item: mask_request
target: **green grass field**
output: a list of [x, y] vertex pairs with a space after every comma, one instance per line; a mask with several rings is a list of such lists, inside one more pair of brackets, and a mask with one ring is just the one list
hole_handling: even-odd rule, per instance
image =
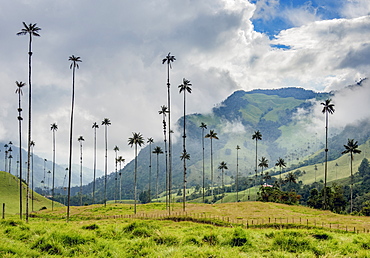
[[[182, 212], [181, 204], [175, 204], [170, 217], [164, 204], [158, 203], [139, 205], [137, 216], [133, 216], [132, 204], [120, 204], [96, 205], [71, 208], [71, 222], [65, 223], [65, 208], [58, 208], [53, 211], [47, 210], [37, 211], [28, 223], [13, 219], [0, 220], [0, 257], [7, 257], [198, 257], [370, 257], [370, 234], [336, 229], [336, 225], [369, 225], [370, 218], [340, 215], [299, 206], [289, 206], [280, 204], [253, 202], [241, 202], [211, 205], [201, 204], [187, 204], [187, 213]], [[332, 224], [331, 228], [321, 225], [321, 221]], [[268, 221], [273, 216], [283, 218], [277, 222], [273, 219]], [[311, 221], [308, 227], [303, 219], [307, 218]], [[289, 223], [284, 223], [284, 218], [289, 218]], [[312, 222], [317, 219], [316, 227]]]

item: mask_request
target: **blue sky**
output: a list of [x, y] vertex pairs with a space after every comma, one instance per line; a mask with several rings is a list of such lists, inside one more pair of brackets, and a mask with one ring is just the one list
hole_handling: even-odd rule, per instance
[[[306, 1], [262, 0], [258, 1], [234, 0], [165, 0], [149, 1], [111, 0], [107, 1], [87, 0], [30, 1], [14, 0], [2, 5], [0, 12], [0, 28], [2, 35], [0, 74], [2, 93], [0, 97], [0, 140], [17, 142], [17, 133], [15, 81], [27, 81], [27, 37], [15, 36], [22, 27], [22, 22], [35, 23], [42, 28], [40, 38], [33, 39], [33, 107], [34, 121], [33, 138], [37, 144], [36, 153], [51, 160], [51, 139], [50, 124], [56, 122], [59, 126], [57, 137], [59, 153], [57, 163], [67, 163], [68, 122], [70, 109], [71, 75], [68, 59], [70, 55], [81, 56], [82, 62], [76, 76], [76, 139], [74, 147], [78, 150], [77, 135], [84, 135], [86, 154], [93, 151], [91, 124], [108, 116], [112, 122], [109, 131], [109, 147], [112, 157], [114, 144], [120, 146], [120, 153], [129, 161], [133, 156], [133, 151], [127, 144], [127, 138], [134, 132], [140, 132], [146, 137], [162, 140], [161, 119], [157, 112], [166, 102], [166, 69], [160, 62], [168, 52], [176, 56], [171, 75], [173, 105], [172, 110], [172, 122], [182, 116], [182, 100], [177, 88], [184, 77], [193, 83], [193, 92], [188, 99], [188, 113], [208, 112], [235, 90], [295, 86], [321, 91], [339, 90], [361, 78], [369, 77], [370, 65], [370, 0], [338, 0]], [[103, 129], [98, 134], [99, 155], [103, 156]], [[27, 91], [27, 87], [23, 90], [26, 97]], [[102, 169], [102, 162], [97, 165]]]

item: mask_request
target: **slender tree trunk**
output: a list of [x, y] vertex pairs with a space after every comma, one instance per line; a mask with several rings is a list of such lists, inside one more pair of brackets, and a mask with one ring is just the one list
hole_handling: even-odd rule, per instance
[[119, 197], [121, 203], [122, 200], [122, 190], [121, 192], [122, 188], [122, 173], [121, 169], [122, 171], [121, 165], [122, 161], [120, 161], [120, 166], [119, 175], [120, 179], [118, 180], [120, 180], [119, 189], [120, 187], [119, 192]]
[[328, 113], [326, 110], [326, 124], [325, 129], [326, 133], [325, 150], [325, 168], [324, 175], [324, 208], [326, 211], [327, 207], [327, 188], [326, 190], [327, 184], [327, 170], [328, 152]]
[[204, 157], [205, 155], [204, 138], [204, 128], [202, 128], [202, 159], [203, 157], [202, 164], [202, 177], [203, 175], [202, 182], [202, 200], [204, 204], [205, 201], [205, 161]]
[[54, 195], [55, 179], [55, 149], [56, 145], [55, 138], [55, 130], [53, 130], [53, 172], [52, 189], [52, 210], [54, 210]]
[[149, 158], [150, 162], [149, 167], [149, 202], [151, 202], [152, 197], [151, 190], [151, 186], [152, 170], [151, 172], [152, 164], [152, 156], [151, 147], [151, 143], [149, 143], [149, 154], [150, 154]]
[[114, 198], [114, 202], [117, 203], [117, 179], [118, 181], [117, 174], [117, 162], [118, 164], [117, 157], [117, 150], [115, 150], [115, 185]]
[[94, 173], [93, 178], [94, 176], [93, 184], [92, 201], [93, 205], [95, 202], [95, 191], [96, 175], [96, 127], [94, 127], [94, 165], [93, 163], [94, 168], [93, 175]]
[[158, 197], [158, 184], [159, 170], [159, 153], [157, 153], [157, 162], [156, 166], [157, 165], [156, 180], [156, 200]]
[[165, 158], [166, 176], [165, 190], [166, 194], [166, 208], [169, 208], [168, 195], [169, 197], [169, 187], [168, 164], [168, 155], [167, 144], [166, 133], [166, 129], [165, 112], [163, 115], [163, 122], [164, 136], [164, 140]]
[[351, 179], [350, 194], [350, 213], [354, 212], [353, 211], [353, 165], [352, 167], [353, 159], [353, 155], [351, 151], [351, 158], [350, 156], [351, 160], [350, 162], [351, 164], [350, 163], [351, 169]]
[[213, 178], [213, 157], [212, 142], [212, 137], [210, 138], [211, 140], [211, 195], [213, 199], [214, 192], [213, 185], [214, 187]]
[[19, 124], [19, 168], [20, 174], [19, 183], [20, 189], [19, 187], [20, 195], [19, 203], [20, 207], [20, 219], [22, 219], [22, 123], [21, 110], [22, 112], [21, 105], [21, 96], [20, 98], [21, 92], [19, 92], [19, 106], [18, 110], [19, 114], [18, 118]]
[[135, 144], [135, 165], [134, 182], [134, 214], [136, 214], [136, 210], [137, 198], [137, 144]]
[[170, 80], [169, 67], [169, 63], [167, 67], [168, 69], [168, 77], [167, 81], [168, 95], [168, 139], [168, 177], [169, 199], [169, 215], [171, 212], [171, 201], [172, 181], [172, 155], [171, 128], [171, 112], [170, 89]]
[[[32, 98], [32, 88], [31, 83], [32, 85], [31, 75], [32, 73], [31, 66], [32, 48], [31, 50], [32, 42], [32, 35], [30, 32], [29, 37], [30, 35], [29, 42], [29, 92], [29, 115], [28, 120], [29, 118], [28, 131], [28, 147], [27, 168], [27, 188], [26, 209], [26, 222], [28, 222], [28, 217], [29, 211], [28, 206], [29, 208], [29, 196], [30, 192], [29, 191], [29, 187], [30, 165], [30, 161], [31, 149], [30, 151], [31, 145], [31, 140], [32, 122], [31, 118], [32, 108], [31, 102]], [[22, 211], [20, 214], [20, 218], [22, 219]]]
[[238, 170], [239, 165], [238, 164], [238, 148], [237, 151], [237, 165], [236, 180], [236, 202], [237, 202], [239, 201], [238, 196], [238, 179], [239, 175]]
[[80, 206], [82, 206], [82, 165], [83, 159], [82, 154], [83, 156], [82, 149], [82, 141], [80, 141]]
[[[258, 141], [256, 137], [256, 149], [255, 164], [255, 186], [257, 186], [257, 143]], [[256, 194], [255, 201], [257, 201], [257, 196]]]
[[75, 66], [73, 66], [72, 87], [72, 100], [71, 109], [70, 126], [70, 130], [69, 149], [69, 159], [68, 176], [69, 174], [68, 183], [68, 192], [67, 211], [67, 222], [69, 222], [70, 214], [70, 203], [71, 187], [72, 167], [72, 154], [73, 150], [72, 145], [73, 131], [73, 125], [74, 105], [74, 99], [75, 91], [74, 93], [75, 87]]
[[105, 191], [104, 192], [104, 205], [106, 208], [107, 198], [107, 125], [105, 125], [105, 180], [104, 187]]
[[[184, 97], [183, 101], [184, 107], [184, 116], [183, 133], [183, 153], [185, 156], [186, 152], [186, 89], [184, 89]], [[186, 159], [184, 156], [183, 161], [183, 211], [185, 212], [186, 193]]]

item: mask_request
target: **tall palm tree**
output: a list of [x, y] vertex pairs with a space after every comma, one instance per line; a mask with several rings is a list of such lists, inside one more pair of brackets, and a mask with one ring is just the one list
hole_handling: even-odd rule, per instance
[[[17, 33], [18, 36], [23, 35], [29, 35], [29, 41], [28, 54], [29, 58], [28, 63], [28, 83], [29, 87], [28, 98], [29, 96], [28, 102], [28, 106], [29, 112], [28, 117], [29, 121], [28, 126], [28, 148], [27, 171], [27, 185], [29, 185], [30, 165], [31, 145], [30, 147], [31, 140], [32, 122], [31, 118], [32, 110], [32, 86], [31, 88], [32, 82], [31, 78], [32, 72], [32, 38], [33, 36], [40, 37], [39, 31], [42, 29], [38, 27], [36, 23], [32, 24], [31, 22], [28, 26], [24, 21], [23, 24], [24, 28], [22, 28], [20, 32]], [[27, 186], [26, 210], [26, 220], [28, 223], [28, 216], [29, 212], [28, 211], [29, 189]]]
[[263, 176], [263, 170], [264, 168], [268, 168], [268, 159], [267, 161], [266, 157], [263, 157], [259, 160], [260, 164], [259, 162], [258, 166], [261, 167], [261, 180]]
[[281, 177], [281, 175], [283, 167], [286, 167], [286, 164], [284, 159], [279, 157], [279, 158], [275, 164], [276, 167], [277, 165], [280, 169], [280, 181], [282, 180]]
[[164, 104], [162, 107], [161, 105], [161, 109], [162, 110], [158, 111], [161, 116], [162, 114], [163, 122], [162, 120], [163, 125], [164, 137], [165, 158], [166, 177], [166, 206], [168, 209], [168, 203], [169, 187], [169, 183], [168, 178], [169, 180], [168, 174], [169, 170], [168, 169], [168, 150], [167, 146], [166, 127], [166, 115], [168, 112], [167, 108]]
[[56, 149], [55, 133], [58, 129], [58, 127], [56, 123], [52, 123], [54, 124], [51, 124], [51, 128], [53, 136], [53, 166], [52, 171], [53, 169], [52, 176], [52, 211], [54, 207], [54, 196], [55, 178], [55, 156], [56, 152], [55, 147]]
[[152, 152], [153, 153], [157, 155], [156, 164], [157, 169], [156, 174], [156, 200], [158, 197], [158, 185], [159, 169], [159, 154], [163, 154], [162, 148], [158, 146], [156, 146]]
[[72, 69], [72, 93], [71, 110], [70, 125], [69, 146], [69, 157], [68, 176], [69, 174], [68, 181], [68, 191], [67, 212], [67, 222], [69, 221], [70, 211], [70, 194], [71, 196], [70, 190], [71, 186], [72, 168], [72, 152], [73, 126], [74, 110], [75, 80], [75, 74], [76, 68], [79, 69], [78, 61], [79, 62], [83, 62], [80, 58], [73, 55], [69, 57], [69, 61], [71, 61], [70, 69]]
[[354, 154], [358, 154], [362, 152], [358, 148], [358, 141], [354, 142], [354, 139], [348, 139], [348, 141], [347, 145], [344, 145], [345, 150], [341, 153], [344, 154], [350, 153], [350, 162], [351, 182], [351, 186], [350, 207], [350, 211], [352, 214], [353, 208], [353, 169], [353, 165], [352, 165], [354, 157]]
[[19, 168], [20, 174], [20, 203], [20, 219], [22, 219], [22, 194], [22, 121], [23, 119], [21, 114], [22, 110], [21, 105], [21, 95], [23, 95], [22, 87], [26, 85], [26, 84], [21, 81], [20, 82], [16, 81], [17, 88], [15, 92], [17, 95], [18, 93], [18, 114], [19, 134], [19, 160], [20, 164]]
[[114, 199], [116, 204], [117, 200], [117, 179], [118, 181], [117, 172], [118, 158], [117, 154], [119, 150], [119, 147], [116, 145], [113, 149], [115, 153], [115, 188]]
[[4, 147], [4, 155], [5, 153], [4, 162], [4, 170], [6, 173], [7, 169], [7, 157], [8, 151], [7, 150], [9, 146], [7, 145], [9, 144], [5, 144]]
[[135, 161], [134, 180], [134, 214], [136, 214], [137, 193], [137, 146], [141, 147], [144, 143], [144, 139], [141, 133], [133, 133], [133, 136], [128, 139], [128, 145], [132, 146], [135, 145]]
[[107, 146], [108, 143], [106, 142], [108, 141], [107, 136], [107, 127], [111, 125], [110, 119], [108, 118], [104, 118], [101, 124], [105, 126], [105, 178], [104, 189], [105, 187], [104, 194], [104, 206], [106, 206], [107, 198], [107, 160], [108, 156], [107, 151], [108, 147]]
[[185, 161], [188, 160], [190, 160], [190, 154], [186, 153], [188, 152], [183, 152], [180, 157], [180, 159], [184, 161], [184, 172], [183, 176], [184, 174], [183, 180], [184, 184], [183, 182], [183, 211], [185, 212], [186, 193], [186, 163]]
[[255, 140], [256, 142], [256, 147], [255, 164], [255, 186], [257, 183], [257, 164], [258, 166], [257, 162], [258, 158], [257, 159], [258, 149], [258, 140], [262, 140], [262, 135], [260, 131], [258, 129], [257, 132], [256, 130], [252, 136], [252, 140]]
[[162, 64], [166, 64], [167, 66], [167, 95], [168, 103], [167, 107], [168, 111], [168, 176], [169, 202], [169, 214], [170, 212], [171, 197], [172, 183], [172, 155], [171, 124], [171, 112], [170, 114], [171, 106], [171, 100], [170, 95], [171, 97], [170, 90], [170, 69], [173, 66], [170, 64], [176, 60], [175, 56], [171, 56], [171, 55], [170, 51], [167, 56], [163, 59], [162, 60]]
[[[192, 91], [191, 85], [192, 87], [192, 85], [188, 79], [183, 78], [183, 83], [177, 87], [179, 88], [179, 93], [183, 92], [183, 114], [183, 152], [182, 156], [186, 154], [187, 154], [186, 147], [186, 92], [188, 92], [190, 94]], [[186, 181], [186, 158], [182, 158], [183, 162], [184, 186], [184, 190], [185, 189]], [[185, 209], [185, 205], [183, 205], [184, 207], [184, 211]]]
[[93, 175], [94, 173], [93, 177], [94, 177], [93, 183], [92, 200], [93, 205], [95, 202], [95, 190], [96, 174], [96, 143], [96, 129], [100, 127], [99, 126], [97, 123], [98, 122], [94, 122], [92, 126], [92, 127], [94, 130], [94, 160], [93, 171], [94, 169]]
[[82, 190], [83, 168], [83, 145], [82, 143], [84, 140], [83, 136], [79, 136], [78, 139], [79, 144], [80, 142], [80, 206], [82, 206]]
[[206, 137], [204, 138], [209, 138], [211, 142], [211, 194], [213, 199], [213, 196], [214, 184], [213, 179], [213, 150], [212, 141], [213, 139], [217, 139], [217, 140], [219, 139], [217, 135], [218, 134], [213, 131], [215, 130], [210, 130], [210, 132], [204, 136]]
[[151, 144], [155, 141], [151, 137], [147, 139], [147, 143], [149, 144], [149, 200], [151, 203], [151, 196], [152, 198], [151, 191], [151, 183], [152, 175], [151, 171], [152, 165], [152, 156], [151, 158], [152, 153], [151, 148]]
[[238, 170], [239, 165], [238, 160], [238, 151], [240, 150], [240, 146], [238, 145], [236, 146], [237, 154], [237, 161], [236, 176], [236, 202], [238, 202], [239, 201], [238, 196], [238, 182], [239, 174], [238, 172], [239, 168]]
[[32, 170], [31, 168], [32, 173], [32, 177], [31, 182], [32, 186], [31, 201], [31, 210], [34, 211], [34, 173], [33, 164], [34, 164], [33, 160], [34, 154], [34, 150], [35, 142], [33, 141], [31, 141], [32, 155]]
[[202, 130], [202, 163], [202, 196], [202, 200], [204, 204], [205, 198], [205, 170], [204, 155], [205, 151], [204, 144], [204, 130], [207, 129], [207, 125], [203, 122], [202, 121], [200, 126], [199, 126]]
[[325, 140], [325, 162], [324, 181], [324, 209], [327, 209], [327, 195], [326, 191], [327, 179], [327, 171], [328, 151], [328, 114], [332, 114], [335, 112], [334, 108], [334, 104], [331, 103], [331, 99], [328, 99], [324, 102], [320, 104], [323, 105], [322, 113], [326, 114], [325, 115], [325, 135], [326, 133]]
[[119, 167], [120, 165], [119, 172], [120, 182], [119, 189], [120, 187], [119, 195], [119, 199], [122, 200], [122, 191], [121, 193], [122, 185], [122, 174], [121, 170], [122, 168], [121, 166], [123, 162], [124, 164], [125, 160], [122, 156], [119, 156], [117, 161], [119, 162]]
[[[227, 164], [227, 163], [223, 161], [219, 164], [218, 169], [220, 169], [222, 172], [222, 185], [223, 193], [225, 192], [224, 179], [224, 172], [225, 168], [226, 170], [228, 169]], [[222, 203], [222, 198], [221, 201]]]

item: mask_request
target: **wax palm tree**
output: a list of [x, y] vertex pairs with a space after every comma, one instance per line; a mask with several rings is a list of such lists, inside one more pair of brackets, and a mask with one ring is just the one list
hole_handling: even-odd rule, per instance
[[70, 69], [72, 69], [72, 93], [71, 110], [70, 125], [69, 146], [69, 157], [68, 176], [69, 174], [68, 183], [68, 191], [67, 212], [67, 222], [69, 221], [70, 211], [70, 194], [71, 196], [70, 190], [71, 186], [72, 170], [72, 152], [73, 126], [74, 110], [75, 80], [75, 74], [76, 68], [79, 69], [79, 67], [78, 63], [83, 61], [78, 57], [77, 57], [73, 55], [69, 57], [69, 61], [71, 61]]
[[108, 156], [107, 151], [108, 147], [106, 146], [108, 145], [107, 130], [108, 126], [112, 125], [109, 118], [104, 118], [101, 125], [104, 125], [105, 127], [105, 172], [104, 189], [104, 206], [106, 206], [107, 198], [107, 160]]
[[260, 163], [258, 165], [261, 169], [261, 180], [263, 176], [263, 170], [264, 168], [268, 168], [268, 159], [267, 161], [266, 157], [262, 157], [259, 161]]
[[159, 154], [163, 154], [162, 148], [158, 146], [156, 146], [152, 152], [153, 153], [157, 155], [156, 164], [157, 169], [156, 174], [156, 198], [158, 198], [158, 186], [159, 170]]
[[297, 183], [297, 179], [296, 175], [292, 172], [289, 172], [285, 177], [284, 181], [287, 183], [295, 183], [295, 184]]
[[8, 144], [5, 144], [4, 147], [4, 156], [5, 154], [4, 161], [4, 170], [6, 173], [7, 169], [7, 158], [8, 150], [7, 152], [8, 146]]
[[[28, 117], [29, 121], [28, 126], [28, 145], [27, 178], [27, 185], [29, 185], [30, 165], [31, 146], [30, 145], [31, 141], [32, 119], [31, 121], [32, 107], [32, 86], [31, 88], [32, 82], [31, 78], [32, 72], [32, 37], [37, 36], [35, 37], [40, 37], [39, 31], [42, 29], [38, 27], [36, 23], [32, 24], [31, 22], [28, 26], [24, 21], [23, 24], [24, 28], [22, 28], [20, 32], [17, 33], [18, 36], [23, 35], [29, 35], [29, 41], [28, 54], [29, 58], [28, 63], [28, 83], [29, 87], [28, 96], [28, 106], [29, 112]], [[29, 212], [28, 211], [29, 189], [27, 186], [26, 210], [26, 220], [28, 223], [28, 216]], [[20, 216], [22, 217], [22, 213]]]
[[284, 159], [283, 159], [279, 157], [279, 158], [275, 164], [276, 167], [277, 165], [280, 169], [280, 182], [281, 180], [281, 175], [283, 167], [286, 167], [286, 163], [285, 163]]
[[213, 190], [214, 186], [213, 177], [213, 151], [212, 140], [214, 139], [218, 140], [219, 139], [217, 135], [218, 134], [213, 131], [215, 130], [210, 130], [210, 132], [204, 136], [206, 137], [204, 138], [209, 138], [211, 142], [211, 194], [213, 198]]
[[237, 154], [237, 161], [236, 176], [236, 199], [237, 203], [239, 201], [238, 196], [238, 182], [239, 174], [238, 172], [239, 168], [238, 170], [239, 165], [238, 160], [238, 151], [240, 150], [240, 146], [238, 145], [236, 146]]
[[93, 175], [94, 173], [93, 177], [94, 177], [93, 183], [92, 200], [93, 205], [95, 202], [95, 191], [96, 175], [96, 148], [97, 150], [96, 143], [96, 129], [99, 128], [99, 124], [98, 126], [97, 122], [94, 122], [92, 126], [92, 127], [94, 130], [94, 160], [93, 171], [94, 169]]
[[[184, 93], [183, 96], [183, 155], [187, 154], [186, 147], [186, 92], [188, 92], [190, 94], [192, 91], [191, 87], [192, 85], [188, 79], [183, 78], [183, 82], [182, 84], [178, 86], [179, 90], [179, 93], [183, 92]], [[186, 158], [182, 158], [183, 162], [183, 166], [184, 182], [184, 187], [185, 189], [186, 182], [185, 177], [186, 179]], [[184, 207], [186, 206], [184, 205], [183, 205]]]
[[82, 143], [84, 140], [83, 136], [79, 136], [78, 139], [79, 144], [80, 142], [80, 206], [82, 206], [82, 190], [83, 168], [83, 145]]
[[258, 140], [262, 140], [262, 135], [260, 131], [258, 129], [257, 132], [256, 130], [252, 136], [252, 140], [255, 140], [256, 142], [256, 147], [255, 164], [255, 186], [257, 183], [257, 164], [258, 166], [257, 162], [258, 158], [257, 159], [258, 149]]
[[30, 210], [34, 211], [34, 175], [33, 164], [34, 164], [33, 160], [34, 154], [34, 150], [35, 142], [33, 141], [31, 141], [32, 155], [32, 161], [31, 159], [32, 163], [32, 182], [31, 180], [32, 185], [31, 202], [31, 207], [32, 209]]
[[134, 180], [134, 214], [136, 214], [137, 193], [137, 146], [141, 147], [144, 143], [144, 139], [141, 133], [133, 133], [133, 136], [128, 139], [128, 145], [132, 146], [135, 145], [135, 161]]
[[158, 111], [160, 115], [162, 115], [163, 120], [162, 123], [163, 123], [164, 139], [165, 158], [166, 177], [166, 206], [168, 209], [168, 203], [169, 187], [169, 183], [168, 178], [169, 180], [168, 174], [169, 170], [168, 169], [168, 150], [167, 146], [166, 127], [166, 115], [168, 112], [167, 108], [164, 104], [162, 107], [161, 105], [161, 109], [162, 110]]
[[20, 180], [20, 219], [22, 219], [22, 173], [22, 121], [23, 119], [21, 114], [22, 110], [21, 105], [21, 95], [23, 95], [22, 86], [23, 88], [26, 84], [21, 81], [20, 82], [16, 81], [17, 88], [15, 92], [17, 95], [18, 93], [18, 114], [19, 134], [19, 162]]
[[171, 53], [167, 53], [169, 54], [163, 59], [162, 60], [162, 64], [166, 64], [167, 66], [167, 93], [168, 103], [167, 107], [168, 113], [168, 176], [169, 202], [169, 214], [170, 212], [171, 195], [172, 185], [172, 152], [171, 121], [171, 111], [170, 113], [171, 107], [171, 102], [170, 95], [171, 97], [170, 90], [170, 68], [173, 68], [172, 67], [171, 63], [175, 61], [177, 59], [173, 56], [171, 56]]
[[187, 183], [186, 178], [186, 160], [190, 160], [190, 154], [186, 152], [183, 152], [180, 157], [180, 159], [184, 162], [184, 166], [183, 183], [183, 211], [185, 211], [186, 194], [186, 181]]
[[[222, 173], [222, 186], [223, 192], [225, 192], [224, 179], [224, 170], [227, 170], [228, 169], [227, 164], [227, 163], [223, 161], [219, 164], [218, 169], [220, 169]], [[221, 201], [222, 203], [222, 198]]]
[[354, 139], [348, 139], [348, 141], [347, 145], [344, 145], [345, 150], [341, 153], [344, 154], [350, 153], [350, 163], [351, 181], [351, 186], [350, 207], [350, 211], [352, 214], [353, 208], [353, 168], [353, 164], [354, 154], [358, 154], [362, 152], [358, 148], [358, 141], [354, 142]]
[[53, 136], [53, 166], [52, 171], [53, 169], [52, 176], [52, 211], [54, 207], [54, 196], [55, 178], [55, 156], [56, 152], [55, 147], [56, 149], [55, 133], [58, 129], [58, 127], [56, 123], [52, 123], [54, 124], [51, 124], [51, 129]]
[[121, 166], [123, 162], [124, 164], [125, 160], [122, 156], [119, 156], [117, 161], [119, 162], [119, 166], [120, 166], [119, 170], [120, 184], [119, 189], [120, 187], [119, 195], [119, 199], [122, 200], [122, 196], [121, 192], [122, 186], [122, 174], [121, 170], [122, 168]]
[[205, 198], [205, 166], [204, 155], [205, 151], [204, 142], [204, 130], [207, 129], [207, 125], [203, 122], [202, 121], [200, 126], [199, 126], [202, 130], [202, 178], [202, 200], [204, 204]]
[[331, 99], [324, 100], [326, 101], [320, 104], [323, 105], [322, 113], [326, 114], [325, 115], [325, 158], [324, 185], [324, 209], [327, 209], [327, 195], [326, 191], [327, 179], [327, 172], [328, 152], [328, 116], [329, 114], [333, 114], [335, 112], [334, 108], [334, 104], [331, 103]]
[[151, 203], [151, 196], [152, 198], [151, 189], [151, 183], [152, 175], [151, 171], [152, 165], [152, 156], [151, 158], [152, 153], [151, 146], [154, 141], [151, 137], [147, 139], [147, 143], [149, 144], [149, 200]]
[[117, 154], [119, 150], [119, 147], [116, 145], [113, 149], [115, 152], [115, 191], [114, 196], [115, 202], [116, 204], [117, 198], [117, 179], [118, 181], [117, 172], [118, 158]]

